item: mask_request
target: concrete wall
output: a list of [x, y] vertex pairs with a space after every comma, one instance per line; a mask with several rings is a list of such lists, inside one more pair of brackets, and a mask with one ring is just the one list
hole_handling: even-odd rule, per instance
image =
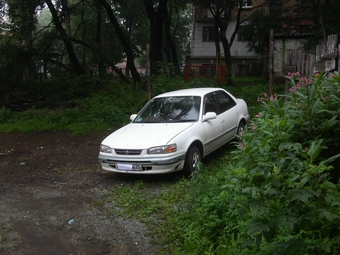
[[281, 38], [279, 39], [274, 39], [274, 53], [273, 51], [274, 58], [273, 63], [274, 61], [274, 72], [281, 73], [285, 73], [287, 70], [287, 66], [292, 68], [291, 72], [292, 71], [294, 71], [292, 67], [297, 65], [297, 51], [301, 50], [302, 52], [302, 44], [304, 40], [298, 39], [289, 39]]

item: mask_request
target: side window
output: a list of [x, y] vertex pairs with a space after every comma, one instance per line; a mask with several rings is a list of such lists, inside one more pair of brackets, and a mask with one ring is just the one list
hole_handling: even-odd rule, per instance
[[213, 95], [208, 95], [205, 100], [204, 113], [205, 115], [208, 112], [216, 112], [214, 113], [218, 114], [218, 110], [216, 102]]
[[221, 92], [216, 93], [216, 97], [219, 104], [219, 105], [221, 112], [224, 112], [228, 110], [236, 105], [236, 103], [229, 95], [224, 92], [221, 91]]

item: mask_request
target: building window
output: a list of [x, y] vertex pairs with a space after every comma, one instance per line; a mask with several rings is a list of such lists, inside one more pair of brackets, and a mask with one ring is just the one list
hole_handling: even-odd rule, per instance
[[251, 8], [252, 6], [252, 0], [243, 0], [242, 7], [243, 8]]
[[203, 27], [203, 42], [213, 42], [215, 41], [214, 36], [214, 27]]
[[239, 42], [243, 42], [247, 41], [246, 39], [246, 35], [245, 26], [240, 26], [238, 29], [237, 35], [237, 39]]

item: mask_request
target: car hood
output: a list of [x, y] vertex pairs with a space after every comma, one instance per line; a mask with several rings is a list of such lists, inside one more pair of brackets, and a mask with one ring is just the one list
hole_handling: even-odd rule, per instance
[[102, 144], [109, 146], [112, 148], [127, 149], [146, 149], [150, 147], [156, 146], [165, 145], [175, 136], [194, 124], [195, 123], [168, 123], [146, 124], [142, 124], [132, 123], [125, 126], [114, 132], [103, 140]]

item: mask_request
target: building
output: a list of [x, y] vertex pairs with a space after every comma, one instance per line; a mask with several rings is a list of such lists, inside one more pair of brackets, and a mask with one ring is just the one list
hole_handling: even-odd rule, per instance
[[[187, 65], [196, 66], [207, 66], [218, 65], [223, 60], [224, 56], [222, 44], [220, 42], [222, 52], [220, 56], [216, 56], [216, 49], [214, 35], [214, 19], [210, 11], [202, 9], [198, 7], [193, 7], [193, 15], [194, 19], [192, 31], [192, 36], [189, 56], [187, 60]], [[259, 62], [259, 57], [253, 52], [249, 52], [246, 41], [245, 41], [242, 36], [240, 32], [236, 37], [232, 45], [230, 50], [232, 57], [233, 67], [236, 74], [246, 74], [251, 73], [256, 70]], [[230, 22], [226, 34], [227, 39], [229, 40], [235, 30], [236, 22], [236, 12]], [[253, 7], [251, 0], [245, 1], [243, 7], [245, 11], [241, 18], [248, 18]]]
[[[243, 0], [243, 4], [240, 19], [242, 21], [246, 21], [255, 10], [261, 10], [263, 14], [273, 17], [281, 17], [283, 18], [290, 17], [291, 23], [283, 24], [283, 31], [274, 31], [274, 33], [284, 34], [292, 34], [297, 35], [302, 23], [306, 28], [310, 23], [309, 16], [313, 7], [311, 0], [293, 0], [289, 1], [279, 0]], [[203, 67], [216, 66], [220, 64], [220, 60], [224, 58], [223, 48], [220, 41], [222, 56], [216, 56], [216, 50], [214, 32], [214, 27], [215, 21], [211, 12], [196, 6], [193, 9], [193, 15], [194, 19], [192, 31], [192, 36], [189, 55], [188, 53], [187, 65]], [[249, 51], [247, 47], [247, 43], [242, 36], [242, 25], [241, 25], [230, 49], [233, 70], [235, 75], [262, 73], [263, 68], [269, 67], [269, 45], [268, 48], [268, 54], [261, 56]], [[239, 10], [240, 6], [235, 6], [232, 12], [231, 18], [228, 25], [226, 36], [229, 41], [234, 32], [237, 21], [237, 14]], [[293, 41], [294, 45], [288, 46], [294, 48], [301, 47], [301, 44], [306, 37], [297, 38], [296, 35]], [[281, 69], [281, 59], [286, 56], [279, 56], [276, 60], [276, 70]], [[276, 41], [276, 47], [281, 42]], [[289, 62], [284, 65], [289, 65]], [[286, 54], [284, 51], [282, 54]]]

